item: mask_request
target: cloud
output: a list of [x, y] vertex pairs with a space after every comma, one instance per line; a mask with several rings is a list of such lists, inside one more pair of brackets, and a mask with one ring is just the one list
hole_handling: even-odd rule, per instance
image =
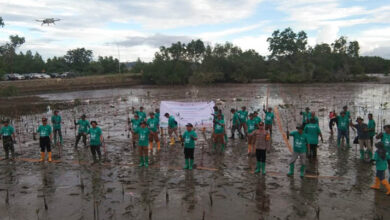
[[316, 42], [317, 44], [326, 43], [330, 44], [328, 43], [334, 42], [335, 39], [337, 39], [339, 31], [339, 29], [337, 26], [331, 25], [326, 25], [319, 29], [319, 30], [317, 33]]
[[264, 35], [259, 35], [261, 36], [250, 36], [238, 38], [232, 41], [232, 43], [240, 47], [244, 50], [254, 49], [255, 50], [260, 54], [264, 56], [266, 56], [270, 54], [268, 47], [269, 45], [267, 41], [268, 36]]
[[129, 37], [125, 40], [114, 43], [120, 46], [127, 47], [131, 47], [141, 45], [145, 45], [157, 48], [161, 46], [168, 46], [179, 41], [183, 43], [191, 42], [192, 38], [187, 36], [177, 36], [169, 35], [157, 34], [153, 34], [155, 35], [147, 36], [133, 36]]

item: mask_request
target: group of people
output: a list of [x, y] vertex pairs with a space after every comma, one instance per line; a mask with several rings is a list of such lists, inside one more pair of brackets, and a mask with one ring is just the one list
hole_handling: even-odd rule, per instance
[[[337, 145], [340, 149], [343, 138], [347, 147], [350, 147], [350, 129], [356, 129], [357, 133], [354, 143], [360, 145], [360, 159], [364, 160], [367, 154], [370, 161], [376, 161], [376, 174], [375, 183], [371, 188], [378, 189], [382, 183], [387, 189], [387, 194], [390, 195], [390, 184], [385, 178], [385, 170], [389, 168], [390, 173], [390, 125], [384, 125], [384, 132], [377, 134], [375, 130], [376, 125], [372, 114], [368, 114], [368, 124], [364, 123], [364, 119], [358, 116], [354, 124], [347, 106], [343, 106], [343, 110], [338, 114], [333, 110], [329, 115], [329, 127], [331, 135], [333, 135], [333, 126], [337, 125]], [[264, 115], [263, 121], [256, 110], [250, 114], [244, 105], [241, 110], [231, 109], [231, 139], [235, 138], [237, 132], [240, 139], [246, 139], [248, 147], [248, 156], [255, 155], [257, 160], [255, 173], [266, 174], [266, 153], [271, 149], [274, 114], [271, 107], [263, 107]], [[323, 137], [319, 125], [319, 121], [314, 112], [308, 106], [301, 114], [303, 123], [296, 126], [296, 131], [286, 132], [287, 138], [293, 137], [293, 152], [290, 160], [288, 177], [294, 174], [296, 160], [300, 158], [300, 176], [304, 178], [306, 166], [306, 158], [316, 159], [319, 139], [323, 142]], [[128, 118], [128, 130], [132, 135], [133, 148], [138, 145], [140, 159], [138, 167], [149, 167], [148, 152], [152, 150], [155, 142], [160, 151], [160, 142], [159, 133], [162, 137], [164, 131], [160, 126], [160, 112], [158, 108], [147, 117], [142, 106], [137, 111], [132, 107], [133, 118]], [[168, 135], [170, 140], [169, 145], [175, 145], [177, 140], [183, 145], [184, 149], [185, 164], [184, 169], [193, 170], [195, 143], [198, 138], [193, 125], [188, 123], [183, 134], [178, 134], [178, 124], [173, 115], [165, 113], [168, 123]], [[89, 144], [94, 163], [101, 161], [101, 147], [104, 142], [102, 132], [96, 121], [87, 121], [86, 115], [82, 115], [79, 121], [74, 120], [74, 125], [78, 127], [75, 144], [76, 149], [81, 137], [86, 148], [89, 135]], [[44, 162], [47, 151], [47, 161], [52, 162], [51, 144], [54, 133], [54, 145], [63, 144], [61, 129], [62, 120], [57, 109], [51, 118], [52, 128], [48, 123], [48, 119], [44, 117], [41, 124], [36, 131], [39, 135], [39, 140], [41, 151], [40, 161]], [[228, 138], [226, 130], [225, 116], [219, 108], [215, 105], [213, 116], [213, 126], [212, 135], [213, 149], [224, 151]], [[6, 159], [11, 155], [11, 159], [15, 158], [14, 144], [15, 140], [15, 130], [6, 119], [0, 131], [0, 136], [3, 140], [3, 145]], [[373, 153], [374, 138], [381, 141], [375, 144], [377, 151]], [[206, 131], [203, 127], [202, 132]]]

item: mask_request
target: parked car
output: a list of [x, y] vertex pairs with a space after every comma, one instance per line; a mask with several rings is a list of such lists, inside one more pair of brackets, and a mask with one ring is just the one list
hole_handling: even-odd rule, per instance
[[38, 73], [31, 73], [31, 79], [40, 79], [41, 77], [42, 76]]
[[43, 79], [50, 79], [51, 77], [47, 74], [40, 74]]
[[61, 74], [60, 77], [63, 78], [72, 78], [76, 76], [75, 73], [69, 72], [65, 72]]
[[48, 73], [48, 75], [52, 78], [59, 78], [60, 76], [60, 74], [56, 73]]
[[16, 73], [12, 73], [14, 74], [8, 74], [8, 80], [21, 80], [25, 79], [23, 75]]

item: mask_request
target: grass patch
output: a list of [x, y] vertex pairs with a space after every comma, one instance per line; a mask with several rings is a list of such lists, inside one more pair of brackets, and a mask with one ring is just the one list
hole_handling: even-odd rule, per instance
[[15, 86], [12, 85], [8, 86], [0, 90], [0, 96], [3, 97], [8, 97], [15, 96], [19, 95], [19, 89]]

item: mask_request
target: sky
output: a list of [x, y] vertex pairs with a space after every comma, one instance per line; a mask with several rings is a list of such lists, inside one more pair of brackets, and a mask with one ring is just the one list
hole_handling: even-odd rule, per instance
[[[5, 43], [10, 35], [17, 35], [25, 37], [26, 43], [19, 49], [23, 51], [30, 50], [39, 52], [45, 59], [54, 56], [63, 56], [67, 50], [82, 47], [93, 50], [95, 58], [99, 56], [112, 56], [118, 58], [123, 62], [139, 59], [146, 61], [151, 61], [160, 46], [167, 46], [178, 41], [186, 43], [194, 39], [201, 39], [208, 44], [212, 45], [229, 41], [245, 50], [253, 49], [265, 56], [269, 54], [267, 40], [274, 30], [290, 27], [296, 32], [303, 30], [308, 34], [309, 45], [313, 46], [318, 43], [330, 43], [341, 36], [347, 36], [350, 41], [356, 40], [360, 43], [362, 55], [381, 56], [390, 59], [390, 0], [149, 0], [145, 1], [137, 0], [0, 0], [0, 14], [5, 23], [4, 28], [0, 28], [0, 43]], [[43, 26], [35, 20], [44, 18], [55, 18], [62, 19], [55, 25]]]

